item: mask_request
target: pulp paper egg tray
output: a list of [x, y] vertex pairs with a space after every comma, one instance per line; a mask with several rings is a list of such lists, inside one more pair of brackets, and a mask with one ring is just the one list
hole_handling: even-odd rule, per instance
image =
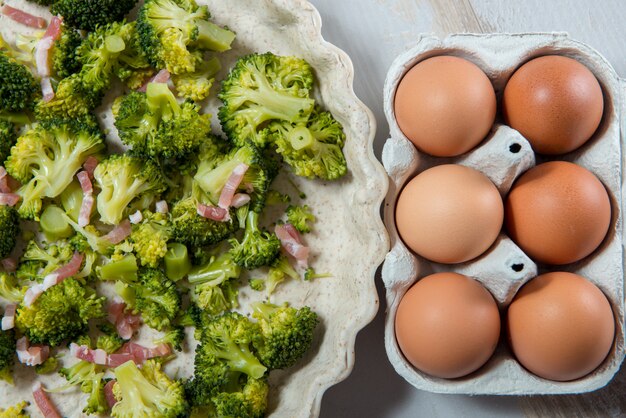
[[[588, 392], [606, 385], [617, 371], [624, 357], [624, 317], [622, 225], [622, 192], [621, 117], [623, 81], [617, 75], [609, 63], [595, 50], [562, 34], [530, 34], [452, 35], [443, 40], [433, 37], [422, 37], [413, 48], [397, 58], [389, 70], [384, 90], [385, 112], [390, 128], [390, 136], [383, 149], [383, 163], [391, 181], [384, 208], [384, 219], [390, 234], [392, 250], [387, 254], [382, 270], [382, 276], [387, 292], [387, 315], [385, 327], [385, 339], [387, 354], [396, 371], [415, 387], [434, 392], [476, 394], [551, 394]], [[448, 265], [433, 263], [412, 253], [401, 240], [395, 226], [395, 204], [399, 193], [406, 182], [422, 171], [438, 164], [456, 163], [479, 170], [492, 180], [504, 199], [517, 177], [533, 166], [544, 161], [543, 157], [535, 155], [528, 141], [516, 131], [505, 125], [499, 112], [490, 135], [472, 151], [455, 158], [437, 158], [419, 152], [401, 131], [395, 119], [393, 104], [396, 89], [404, 74], [418, 62], [436, 55], [455, 55], [475, 63], [488, 75], [495, 89], [500, 107], [503, 89], [513, 72], [524, 63], [536, 57], [555, 54], [574, 58], [589, 68], [599, 80], [604, 96], [604, 114], [599, 128], [591, 139], [576, 151], [550, 159], [571, 161], [593, 172], [604, 184], [611, 198], [612, 220], [607, 237], [593, 254], [574, 264], [551, 267], [535, 263], [512, 241], [503, 233], [486, 253], [467, 263]], [[504, 332], [492, 358], [479, 370], [465, 377], [451, 380], [433, 377], [419, 371], [406, 360], [396, 342], [394, 324], [398, 304], [407, 290], [419, 279], [435, 272], [452, 271], [469, 276], [479, 281], [491, 292], [503, 313], [521, 286], [539, 274], [554, 270], [569, 271], [587, 278], [601, 289], [610, 301], [616, 322], [615, 342], [605, 361], [592, 373], [576, 381], [558, 382], [544, 379], [530, 373], [517, 362], [508, 347]]]

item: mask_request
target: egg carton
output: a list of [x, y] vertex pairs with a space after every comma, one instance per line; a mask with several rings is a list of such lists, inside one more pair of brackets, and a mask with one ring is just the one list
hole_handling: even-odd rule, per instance
[[[388, 356], [396, 371], [416, 388], [442, 393], [485, 394], [557, 394], [589, 392], [606, 385], [618, 370], [624, 357], [624, 272], [622, 212], [622, 178], [621, 131], [624, 81], [619, 78], [610, 64], [595, 50], [563, 33], [526, 34], [452, 35], [442, 40], [431, 36], [421, 37], [414, 47], [397, 58], [389, 70], [384, 89], [384, 111], [390, 127], [390, 137], [383, 148], [382, 161], [390, 179], [390, 187], [385, 201], [384, 220], [390, 234], [391, 248], [382, 267], [382, 278], [386, 287], [387, 313], [385, 328], [385, 343]], [[492, 81], [500, 106], [503, 89], [513, 72], [523, 63], [538, 56], [553, 54], [568, 56], [587, 66], [599, 80], [604, 94], [604, 114], [599, 128], [590, 141], [577, 150], [555, 159], [571, 161], [593, 172], [607, 188], [612, 203], [612, 221], [607, 237], [595, 252], [581, 261], [570, 265], [549, 268], [535, 263], [503, 232], [488, 251], [478, 258], [466, 263], [451, 265], [434, 263], [414, 254], [404, 245], [395, 226], [395, 202], [405, 183], [419, 173], [435, 165], [454, 163], [477, 169], [490, 178], [504, 198], [517, 177], [530, 168], [544, 161], [543, 157], [535, 155], [528, 141], [516, 131], [504, 124], [499, 113], [491, 133], [477, 148], [462, 156], [451, 158], [437, 158], [419, 152], [401, 131], [394, 117], [393, 103], [396, 89], [404, 74], [418, 62], [431, 57], [444, 54], [462, 57], [479, 66]], [[394, 322], [399, 302], [408, 289], [419, 279], [435, 272], [452, 271], [475, 278], [489, 290], [499, 305], [502, 315], [520, 287], [538, 274], [555, 270], [571, 271], [589, 279], [601, 289], [610, 301], [616, 322], [615, 341], [605, 361], [592, 373], [576, 381], [558, 382], [544, 379], [530, 373], [517, 362], [509, 348], [504, 333], [492, 358], [479, 370], [465, 377], [450, 380], [433, 377], [417, 370], [404, 357], [396, 341]]]

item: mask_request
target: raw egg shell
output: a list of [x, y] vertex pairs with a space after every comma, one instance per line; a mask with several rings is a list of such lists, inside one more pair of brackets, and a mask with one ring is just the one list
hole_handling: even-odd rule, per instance
[[455, 273], [438, 273], [423, 278], [413, 285], [403, 297], [398, 307], [395, 319], [395, 331], [399, 346], [407, 360], [420, 371], [436, 377], [445, 378], [457, 378], [473, 372], [486, 363], [492, 355], [498, 343], [501, 323], [497, 305], [490, 293], [478, 282], [466, 276]]
[[521, 133], [530, 142], [536, 153], [553, 155], [566, 153], [575, 150], [589, 140], [597, 129], [601, 121], [604, 107], [602, 90], [598, 81], [588, 68], [574, 59], [561, 56], [544, 56], [532, 60], [523, 65], [515, 72], [506, 85], [503, 96], [503, 113], [507, 124]]
[[411, 180], [405, 187], [398, 198], [396, 209], [396, 226], [403, 241], [414, 252], [432, 261], [443, 263], [458, 263], [470, 260], [482, 254], [492, 245], [501, 230], [503, 219], [503, 205], [501, 197], [495, 185], [481, 172], [464, 166], [448, 164], [436, 166], [424, 171]]
[[538, 376], [551, 380], [568, 381], [580, 378], [595, 370], [607, 356], [613, 344], [615, 328], [613, 313], [608, 300], [599, 288], [581, 276], [565, 272], [553, 272], [538, 276], [521, 288], [508, 308], [507, 323], [510, 346], [517, 360], [527, 369]]
[[505, 202], [505, 225], [510, 237], [528, 256], [537, 261], [549, 264], [561, 265], [577, 261], [592, 253], [601, 243], [606, 235], [611, 221], [611, 208], [609, 196], [603, 185], [594, 174], [584, 168], [570, 162], [554, 161], [538, 165], [524, 173], [514, 184]]
[[482, 141], [489, 132], [494, 122], [497, 107], [494, 89], [489, 79], [479, 67], [467, 60], [452, 56], [438, 56], [421, 61], [409, 70], [401, 80], [395, 93], [394, 106], [396, 120], [402, 132], [419, 150], [432, 155], [442, 157], [460, 155], [470, 150]]

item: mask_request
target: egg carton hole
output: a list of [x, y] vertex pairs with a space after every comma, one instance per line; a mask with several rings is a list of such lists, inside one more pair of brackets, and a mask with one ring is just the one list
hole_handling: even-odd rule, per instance
[[522, 146], [518, 143], [514, 143], [509, 146], [509, 151], [512, 153], [516, 154], [520, 152], [522, 148]]
[[511, 269], [516, 272], [520, 272], [524, 269], [525, 265], [522, 263], [518, 263], [511, 265]]

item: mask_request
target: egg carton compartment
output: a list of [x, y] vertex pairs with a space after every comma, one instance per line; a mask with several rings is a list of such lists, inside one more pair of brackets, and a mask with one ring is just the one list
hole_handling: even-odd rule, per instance
[[[384, 219], [390, 235], [391, 247], [382, 268], [382, 278], [386, 287], [387, 313], [385, 328], [385, 343], [388, 356], [396, 371], [415, 387], [433, 392], [473, 394], [556, 394], [589, 392], [606, 385], [618, 370], [624, 357], [624, 271], [622, 215], [622, 123], [621, 111], [624, 101], [624, 80], [619, 78], [610, 64], [595, 50], [563, 33], [534, 33], [526, 34], [452, 35], [444, 39], [428, 36], [421, 37], [415, 46], [397, 58], [389, 69], [384, 89], [384, 109], [390, 128], [390, 137], [384, 146], [382, 160], [391, 181], [384, 208]], [[601, 85], [604, 97], [604, 114], [599, 128], [588, 142], [577, 150], [550, 160], [561, 160], [573, 162], [593, 172], [604, 184], [611, 198], [612, 218], [608, 234], [597, 250], [579, 262], [564, 266], [549, 267], [536, 264], [502, 232], [490, 249], [479, 257], [466, 263], [445, 265], [431, 262], [415, 254], [404, 245], [395, 226], [395, 203], [405, 183], [420, 172], [436, 165], [454, 163], [477, 169], [491, 179], [504, 199], [518, 176], [535, 165], [544, 161], [544, 157], [535, 155], [527, 140], [515, 130], [505, 125], [499, 112], [494, 126], [487, 138], [471, 151], [458, 157], [438, 158], [419, 152], [400, 130], [395, 118], [393, 104], [396, 89], [404, 74], [418, 62], [437, 55], [453, 55], [467, 59], [482, 69], [492, 82], [500, 108], [503, 89], [513, 72], [524, 63], [536, 57], [546, 55], [563, 55], [577, 60], [591, 70]], [[606, 359], [594, 372], [578, 380], [561, 382], [547, 380], [530, 373], [517, 362], [509, 349], [504, 332], [497, 349], [489, 361], [476, 372], [458, 379], [440, 379], [420, 372], [405, 359], [396, 341], [394, 323], [397, 307], [404, 294], [417, 280], [435, 272], [451, 271], [467, 275], [479, 281], [491, 292], [503, 313], [521, 286], [539, 274], [554, 270], [570, 271], [587, 278], [602, 290], [611, 303], [616, 323], [614, 344]]]

